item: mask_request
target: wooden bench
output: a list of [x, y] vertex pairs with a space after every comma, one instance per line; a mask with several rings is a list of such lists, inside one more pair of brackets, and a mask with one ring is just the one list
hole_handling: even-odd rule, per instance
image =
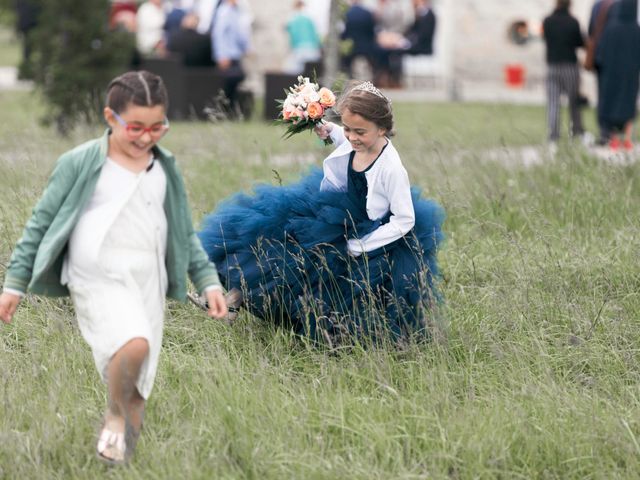
[[404, 54], [402, 57], [402, 66], [403, 82], [406, 87], [411, 88], [425, 86], [429, 86], [433, 87], [438, 85], [444, 78], [444, 66], [442, 61], [437, 55], [414, 55]]
[[[170, 120], [209, 119], [214, 115], [216, 120], [220, 120], [221, 116], [215, 113], [222, 111], [221, 102], [224, 98], [223, 90], [224, 80], [223, 74], [214, 67], [201, 67], [185, 66], [178, 55], [165, 58], [143, 58], [138, 68], [152, 72], [162, 77], [168, 92], [169, 100], [169, 108], [167, 114]], [[244, 118], [249, 119], [253, 111], [253, 93], [246, 90], [239, 90], [239, 107]]]

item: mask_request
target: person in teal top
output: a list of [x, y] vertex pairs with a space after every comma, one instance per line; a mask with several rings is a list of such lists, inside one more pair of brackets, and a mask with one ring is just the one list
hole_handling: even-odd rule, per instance
[[124, 464], [131, 456], [141, 429], [145, 405], [154, 383], [162, 340], [166, 296], [185, 301], [187, 292], [187, 274], [208, 303], [210, 317], [224, 317], [228, 311], [216, 269], [208, 259], [193, 228], [184, 184], [172, 154], [156, 144], [169, 130], [166, 112], [168, 103], [167, 92], [160, 77], [143, 71], [126, 73], [114, 79], [108, 87], [104, 117], [110, 127], [103, 136], [80, 145], [60, 157], [11, 257], [0, 298], [0, 320], [10, 323], [21, 299], [28, 292], [54, 296], [71, 295], [80, 331], [91, 348], [96, 366], [108, 390], [108, 401], [97, 443], [97, 457], [110, 464]]
[[306, 62], [315, 62], [320, 60], [321, 56], [321, 40], [317, 32], [314, 22], [304, 11], [305, 3], [301, 0], [296, 0], [294, 4], [294, 11], [291, 17], [286, 24], [286, 28], [289, 38], [290, 53], [287, 59], [284, 72], [292, 74], [298, 74], [302, 73]]

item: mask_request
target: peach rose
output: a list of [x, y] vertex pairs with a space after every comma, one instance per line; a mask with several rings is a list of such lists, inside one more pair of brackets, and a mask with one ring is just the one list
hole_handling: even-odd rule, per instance
[[292, 111], [291, 112], [289, 118], [286, 120], [290, 120], [295, 124], [299, 123], [305, 116], [305, 112], [301, 109], [297, 108]]
[[307, 111], [309, 118], [314, 119], [318, 119], [322, 117], [324, 112], [324, 108], [323, 107], [320, 103], [316, 102], [311, 102], [307, 107]]
[[320, 104], [325, 107], [329, 108], [335, 106], [336, 100], [334, 93], [326, 87], [322, 87], [318, 92], [320, 99]]
[[283, 106], [282, 115], [284, 120], [290, 120], [290, 119], [293, 114], [297, 109], [296, 107], [289, 102], [285, 102]]

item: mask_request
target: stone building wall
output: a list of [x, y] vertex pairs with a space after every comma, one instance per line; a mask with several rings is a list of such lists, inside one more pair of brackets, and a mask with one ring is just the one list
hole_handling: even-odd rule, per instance
[[[540, 35], [541, 20], [553, 10], [555, 0], [447, 0], [454, 4], [451, 30], [453, 51], [453, 75], [463, 81], [474, 79], [482, 81], [501, 81], [503, 77], [503, 69], [506, 64], [519, 63], [526, 68], [528, 79], [532, 82], [539, 82], [543, 78], [545, 69], [545, 54], [544, 43]], [[511, 23], [522, 19], [529, 23], [533, 37], [531, 41], [523, 45], [517, 45], [509, 41], [507, 33]], [[592, 0], [574, 0], [571, 11], [577, 17], [585, 31], [590, 11]]]

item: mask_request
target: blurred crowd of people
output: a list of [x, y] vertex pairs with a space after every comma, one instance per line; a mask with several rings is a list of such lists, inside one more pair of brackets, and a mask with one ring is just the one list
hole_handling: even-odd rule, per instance
[[251, 12], [246, 0], [147, 0], [141, 3], [131, 0], [112, 0], [109, 23], [111, 29], [124, 29], [135, 34], [137, 51], [141, 57], [165, 57], [173, 55], [179, 57], [185, 66], [216, 67], [224, 78], [224, 93], [232, 106], [237, 102], [238, 85], [246, 78], [242, 65], [242, 59], [249, 49], [251, 16]]
[[[571, 135], [588, 143], [595, 138], [584, 129], [581, 107], [584, 102], [580, 87], [582, 67], [595, 73], [597, 80], [597, 99], [598, 143], [614, 150], [632, 150], [632, 124], [636, 116], [640, 74], [640, 29], [639, 0], [595, 0], [588, 25], [584, 30], [570, 11], [572, 0], [555, 0], [555, 8], [544, 20], [542, 27], [546, 47], [547, 75], [546, 79], [548, 140], [553, 147], [560, 138], [560, 108], [563, 95], [568, 99]], [[231, 103], [235, 102], [238, 86], [246, 76], [241, 61], [249, 50], [252, 14], [247, 0], [112, 0], [109, 21], [110, 29], [123, 29], [135, 36], [138, 55], [142, 58], [176, 55], [187, 66], [216, 67], [224, 77], [224, 92]], [[391, 88], [400, 86], [402, 78], [402, 58], [406, 55], [433, 55], [437, 18], [429, 0], [359, 0], [349, 0], [341, 25], [341, 66], [350, 77], [356, 59], [364, 59], [370, 67], [376, 86]], [[322, 34], [318, 30], [318, 18], [310, 13], [306, 0], [286, 0], [291, 2], [291, 13], [285, 25], [289, 43], [289, 55], [283, 59], [282, 70], [290, 74], [301, 74], [308, 63], [321, 61], [323, 50]], [[24, 58], [29, 58], [31, 47], [28, 32], [37, 25], [38, 3], [31, 0], [16, 0], [18, 30], [23, 34]], [[578, 49], [586, 49], [582, 66]]]
[[[181, 54], [187, 65], [216, 65], [224, 70], [229, 68], [235, 78], [240, 78], [241, 59], [248, 49], [251, 15], [246, 0], [176, 0], [171, 2], [160, 0], [147, 0], [136, 8], [132, 0], [116, 0], [113, 4], [111, 24], [136, 31], [138, 52], [142, 55], [164, 55], [174, 53]], [[397, 0], [379, 0], [375, 9], [370, 9], [359, 0], [350, 0], [340, 37], [346, 45], [342, 52], [342, 67], [351, 76], [353, 60], [362, 56], [372, 69], [374, 84], [385, 87], [399, 87], [402, 76], [402, 55], [431, 55], [433, 51], [433, 39], [436, 26], [436, 17], [429, 0], [412, 0], [412, 9], [409, 13], [404, 8], [408, 3]], [[289, 54], [281, 66], [286, 73], [297, 74], [302, 72], [306, 63], [320, 61], [322, 56], [322, 39], [304, 0], [293, 0], [291, 14], [285, 26], [289, 42]], [[233, 21], [229, 13], [233, 11]]]
[[578, 21], [570, 12], [571, 0], [556, 0], [556, 9], [543, 21], [543, 33], [546, 46], [547, 78], [548, 140], [554, 149], [560, 136], [560, 107], [561, 95], [566, 95], [569, 104], [571, 134], [575, 137], [581, 137], [585, 143], [590, 143], [592, 135], [584, 130], [581, 114], [580, 77], [582, 71], [576, 51], [581, 48], [586, 49], [584, 67], [595, 73], [597, 80], [597, 118], [599, 131], [597, 141], [598, 145], [608, 145], [613, 151], [633, 149], [632, 136], [633, 123], [636, 116], [640, 75], [640, 19], [638, 9], [639, 0], [595, 0], [585, 36]]
[[[177, 56], [188, 66], [218, 67], [228, 78], [228, 90], [230, 95], [245, 76], [241, 61], [249, 48], [252, 15], [248, 0], [112, 0], [108, 21], [110, 30], [124, 30], [135, 36], [136, 54], [134, 65], [142, 58]], [[436, 27], [436, 17], [429, 0], [378, 0], [376, 4], [371, 0], [365, 4], [360, 0], [349, 0], [346, 14], [340, 25], [341, 39], [341, 68], [351, 76], [354, 61], [359, 58], [366, 61], [371, 70], [374, 83], [382, 87], [398, 87], [402, 81], [402, 55], [431, 55], [433, 51], [433, 40]], [[323, 51], [323, 33], [318, 31], [319, 20], [310, 7], [310, 0], [286, 0], [291, 2], [291, 13], [285, 25], [290, 51], [282, 63], [282, 71], [292, 74], [301, 74], [308, 62], [321, 62]], [[20, 30], [24, 38], [25, 59], [30, 55], [29, 36], [25, 33], [37, 24], [37, 0], [16, 0]]]
[[359, 57], [366, 58], [373, 72], [374, 82], [377, 86], [390, 88], [399, 87], [402, 79], [402, 55], [433, 55], [433, 41], [436, 28], [436, 16], [432, 8], [430, 0], [412, 0], [413, 10], [412, 15], [406, 15], [401, 2], [390, 0], [379, 0], [375, 11], [366, 7], [361, 0], [350, 0], [346, 14], [341, 38], [349, 43], [342, 58], [345, 71], [351, 73], [354, 60]]

